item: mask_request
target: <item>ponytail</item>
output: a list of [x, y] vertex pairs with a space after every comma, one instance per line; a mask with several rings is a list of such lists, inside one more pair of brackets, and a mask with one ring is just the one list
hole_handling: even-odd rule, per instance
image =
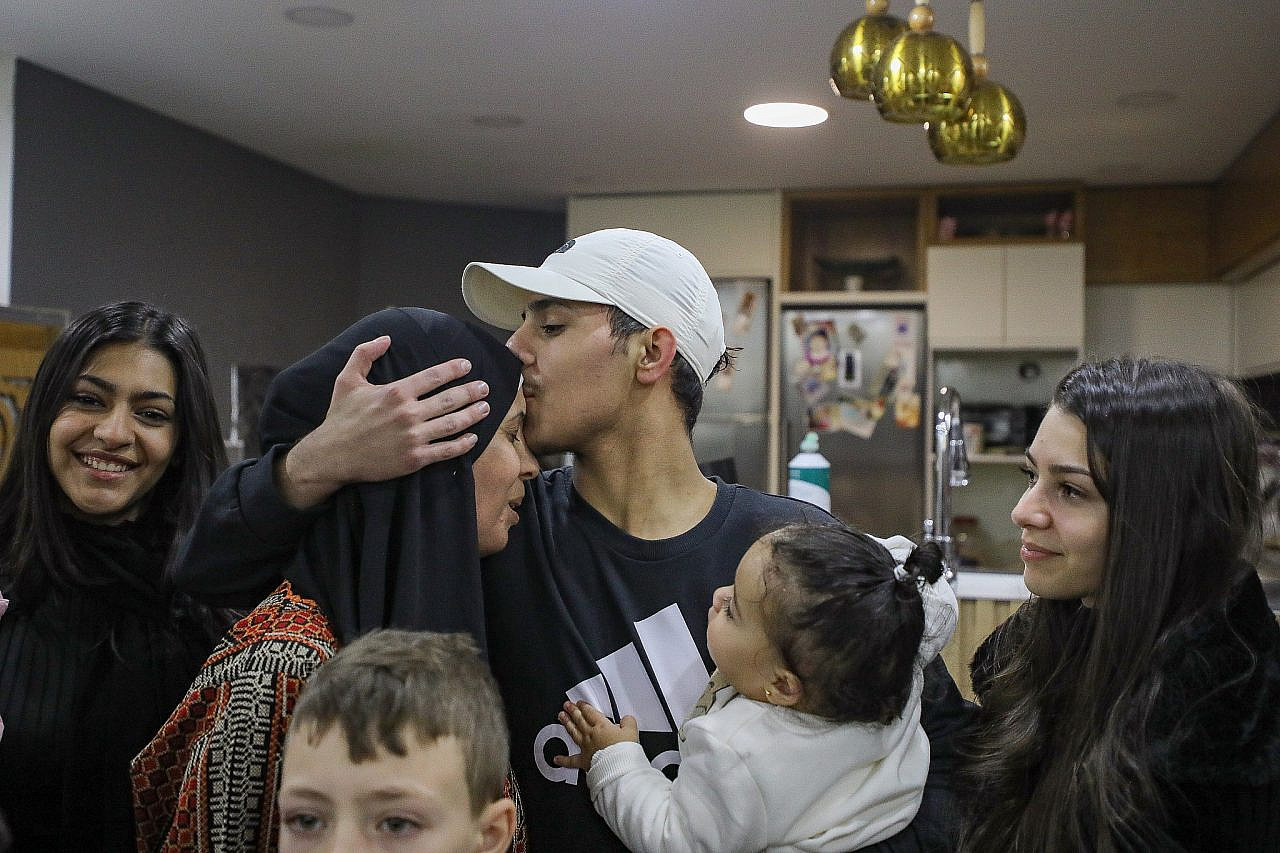
[[841, 525], [796, 524], [785, 527], [768, 536], [773, 556], [765, 577], [766, 632], [789, 666], [804, 682], [814, 713], [835, 721], [889, 723], [898, 718], [907, 704], [918, 666], [932, 659], [955, 627], [955, 599], [948, 584], [937, 584], [942, 572], [941, 552], [933, 542], [914, 548], [901, 565], [881, 541]]
[[943, 574], [943, 563], [941, 551], [935, 542], [927, 542], [923, 545], [914, 547], [903, 563], [894, 567], [894, 578], [903, 589], [919, 589], [921, 583], [934, 584]]

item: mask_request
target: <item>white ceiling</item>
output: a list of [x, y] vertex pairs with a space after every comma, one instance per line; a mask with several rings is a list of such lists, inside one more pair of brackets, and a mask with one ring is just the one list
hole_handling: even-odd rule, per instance
[[[1027, 143], [1013, 163], [986, 167], [945, 167], [934, 162], [920, 128], [885, 123], [870, 103], [841, 100], [827, 88], [827, 56], [837, 33], [864, 8], [860, 0], [375, 0], [0, 0], [0, 49], [190, 124], [358, 192], [417, 199], [553, 208], [571, 194], [595, 193], [1069, 180], [1098, 184], [1197, 182], [1215, 179], [1280, 107], [1280, 1], [987, 0], [987, 47], [992, 75], [1020, 96], [1030, 121]], [[805, 100], [829, 108], [831, 119], [814, 129], [770, 130], [746, 124], [740, 112], [753, 102]], [[355, 23], [340, 29], [305, 28], [284, 19], [287, 8], [315, 3], [349, 11]], [[966, 41], [968, 2], [933, 0], [939, 29]], [[1178, 93], [1176, 102], [1135, 110], [1116, 105], [1120, 95], [1154, 90]], [[471, 120], [482, 115], [519, 115], [519, 128], [483, 128]], [[890, 11], [905, 17], [908, 0], [893, 0]]]

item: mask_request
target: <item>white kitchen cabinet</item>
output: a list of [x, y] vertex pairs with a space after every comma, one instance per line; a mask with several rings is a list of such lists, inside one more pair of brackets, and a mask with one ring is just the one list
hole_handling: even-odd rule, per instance
[[1082, 349], [1084, 333], [1084, 248], [1081, 242], [1041, 245], [930, 246], [927, 253], [929, 343], [933, 349]]
[[1276, 334], [1280, 326], [1280, 264], [1276, 264], [1250, 281], [1236, 286], [1234, 310], [1236, 325], [1235, 332], [1236, 376], [1256, 376], [1280, 370], [1280, 335]]

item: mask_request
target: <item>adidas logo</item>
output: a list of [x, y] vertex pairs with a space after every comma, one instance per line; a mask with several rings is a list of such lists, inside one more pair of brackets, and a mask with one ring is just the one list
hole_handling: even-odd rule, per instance
[[[640, 731], [675, 732], [693, 707], [706, 685], [709, 675], [691, 633], [675, 603], [634, 624], [638, 643], [630, 643], [597, 661], [600, 673], [566, 690], [569, 701], [587, 700], [615, 722], [628, 715], [635, 717]], [[545, 758], [547, 744], [554, 739], [562, 743], [564, 748], [553, 751], [574, 754], [580, 751], [564, 727], [557, 722], [542, 727], [532, 745], [535, 766], [548, 781], [577, 784], [578, 770], [551, 765]], [[679, 762], [679, 751], [670, 750], [650, 759], [653, 766], [660, 770]]]

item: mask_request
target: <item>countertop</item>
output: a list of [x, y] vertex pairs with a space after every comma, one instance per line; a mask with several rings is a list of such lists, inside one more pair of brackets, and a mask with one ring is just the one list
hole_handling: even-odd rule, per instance
[[1025, 600], [1030, 596], [1020, 572], [1009, 572], [970, 568], [959, 568], [956, 573], [955, 593], [959, 600], [998, 600], [1002, 601]]
[[[957, 572], [957, 579], [955, 587], [957, 598], [965, 600], [1016, 600], [1028, 598], [1030, 594], [1023, 581], [1021, 573], [970, 567], [962, 567]], [[1265, 551], [1258, 567], [1258, 572], [1271, 609], [1280, 615], [1280, 549], [1268, 547]]]

